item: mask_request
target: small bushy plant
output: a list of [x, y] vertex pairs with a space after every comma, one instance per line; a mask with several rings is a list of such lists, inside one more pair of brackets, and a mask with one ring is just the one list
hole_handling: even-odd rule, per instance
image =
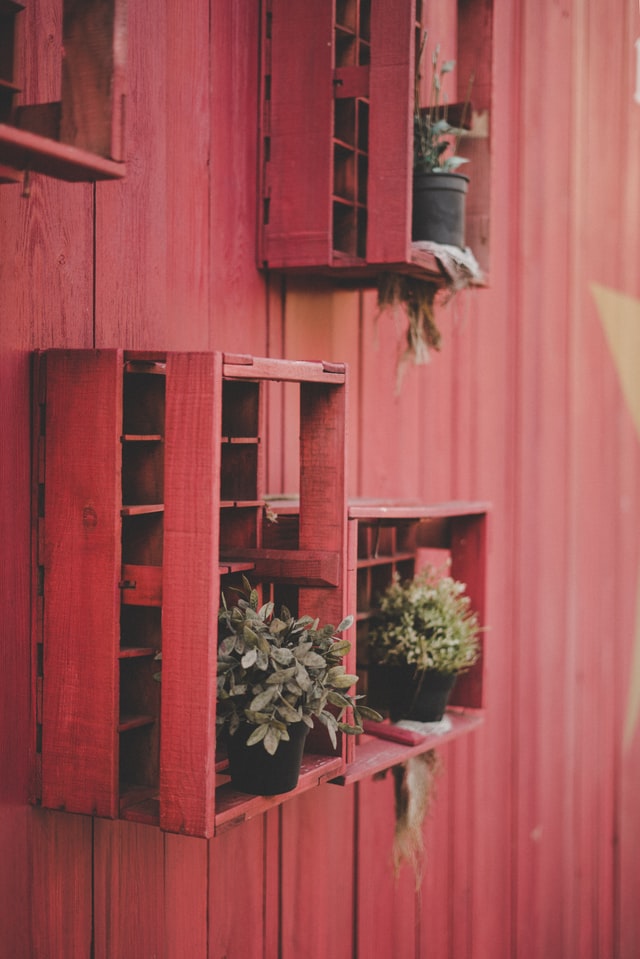
[[[245, 580], [237, 605], [228, 606], [223, 594], [219, 619], [226, 633], [219, 646], [217, 676], [217, 724], [234, 736], [242, 721], [256, 727], [248, 738], [247, 745], [261, 744], [269, 754], [274, 755], [280, 742], [289, 740], [288, 726], [302, 722], [312, 729], [315, 717], [327, 728], [333, 747], [337, 747], [337, 730], [350, 734], [362, 733], [362, 718], [380, 719], [378, 712], [357, 703], [363, 697], [350, 695], [348, 691], [358, 680], [358, 676], [347, 673], [342, 661], [351, 648], [350, 642], [336, 636], [351, 626], [354, 617], [347, 617], [337, 628], [332, 625], [319, 626], [319, 621], [309, 616], [294, 617], [284, 605], [277, 617], [272, 602], [259, 606], [258, 592]], [[352, 712], [353, 724], [344, 720], [348, 710]]]
[[432, 566], [428, 566], [411, 580], [402, 582], [397, 574], [380, 599], [379, 608], [369, 639], [371, 656], [374, 662], [391, 665], [414, 665], [417, 672], [433, 670], [445, 673], [460, 673], [473, 665], [479, 657], [478, 635], [480, 631], [477, 615], [470, 610], [470, 599], [465, 593], [465, 585]]
[[[414, 137], [414, 171], [418, 173], [439, 173], [454, 172], [469, 159], [455, 155], [462, 130], [449, 124], [447, 103], [443, 96], [443, 78], [455, 68], [455, 60], [447, 60], [440, 64], [440, 46], [436, 46], [431, 61], [431, 81], [430, 104], [427, 108], [420, 105], [420, 86], [421, 78], [420, 69], [426, 44], [427, 34], [423, 32], [418, 58], [415, 82]], [[466, 98], [461, 121], [461, 128], [466, 123], [470, 97]], [[471, 78], [470, 89], [473, 82]]]

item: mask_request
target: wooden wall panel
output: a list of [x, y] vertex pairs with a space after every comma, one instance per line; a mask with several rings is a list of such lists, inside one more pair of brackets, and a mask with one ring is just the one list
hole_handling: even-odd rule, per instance
[[166, 900], [165, 885], [164, 836], [157, 828], [131, 823], [94, 819], [93, 891], [94, 901], [94, 959], [114, 959], [118, 956], [125, 956], [129, 959], [166, 959], [164, 917], [166, 911], [174, 906]]
[[[3, 945], [11, 955], [90, 955], [91, 861], [94, 857], [95, 957], [277, 955], [308, 954], [307, 936], [323, 955], [370, 955], [529, 959], [635, 959], [639, 949], [638, 732], [622, 749], [636, 637], [640, 455], [637, 431], [602, 331], [590, 283], [638, 297], [639, 107], [632, 101], [638, 16], [632, 3], [495, 2], [494, 192], [491, 225], [492, 288], [457, 298], [440, 316], [444, 349], [423, 369], [408, 367], [400, 395], [394, 394], [399, 335], [392, 316], [375, 320], [375, 293], [336, 292], [302, 280], [286, 284], [255, 269], [259, 9], [257, 3], [130, 4], [127, 178], [122, 184], [61, 184], [33, 175], [29, 200], [18, 185], [0, 187], [0, 353], [2, 587], [12, 600], [2, 620], [0, 748], [7, 772], [0, 784], [0, 891]], [[35, 347], [94, 346], [230, 350], [349, 361], [351, 389], [349, 493], [436, 500], [459, 496], [491, 500], [485, 724], [463, 745], [446, 748], [435, 810], [425, 829], [429, 859], [417, 901], [406, 870], [395, 887], [383, 848], [394, 824], [390, 780], [361, 784], [353, 794], [330, 786], [206, 843], [136, 825], [27, 810], [29, 695], [29, 351]], [[26, 11], [25, 92], [42, 101], [58, 97], [59, 5], [41, 0]], [[281, 405], [270, 418], [270, 487], [290, 490], [294, 417]], [[330, 879], [318, 899], [304, 902], [301, 886], [315, 864]], [[431, 3], [430, 26], [450, 24], [450, 4]], [[602, 167], [614, 173], [614, 184], [602, 187]], [[444, 883], [431, 869], [442, 855]]]
[[[274, 895], [274, 884], [279, 882], [279, 858], [273, 830], [277, 823], [270, 814], [252, 819], [241, 827], [230, 830], [210, 841], [209, 905], [210, 910], [208, 959], [223, 959], [234, 956], [278, 956], [278, 926], [273, 921], [278, 915], [278, 902]], [[268, 913], [264, 907], [267, 902], [270, 907]]]
[[281, 959], [295, 959], [302, 955], [311, 959], [352, 959], [354, 946], [354, 901], [353, 880], [354, 858], [354, 789], [323, 785], [282, 806], [280, 898], [281, 924]]
[[[394, 779], [390, 771], [383, 779], [366, 780], [356, 786], [357, 821], [358, 825], [356, 856], [356, 917], [357, 955], [392, 959], [401, 956], [411, 959], [418, 955], [416, 948], [418, 916], [416, 906], [416, 879], [409, 865], [403, 864], [396, 880], [393, 869], [393, 843], [395, 823]], [[430, 941], [435, 944], [435, 936]]]
[[168, 0], [164, 3], [135, 3], [128, 11], [128, 86], [125, 155], [128, 176], [122, 182], [99, 184], [96, 188], [96, 345], [151, 349], [206, 349], [209, 344], [208, 314], [209, 218], [206, 201], [209, 193], [209, 12], [205, 4], [182, 5]]
[[237, 0], [232, 4], [217, 0], [211, 5], [211, 108], [210, 117], [211, 139], [211, 173], [209, 195], [209, 213], [211, 225], [210, 278], [210, 348], [264, 356], [267, 351], [267, 338], [265, 281], [256, 268], [257, 222], [257, 160], [259, 45], [260, 9], [255, 0]]
[[207, 945], [209, 936], [208, 887], [209, 865], [209, 843], [205, 840], [174, 835], [167, 833], [164, 837], [164, 870], [165, 900], [168, 905], [164, 910], [164, 959], [183, 959], [187, 957], [194, 959], [208, 959]]
[[29, 815], [28, 878], [31, 902], [30, 925], [33, 939], [29, 955], [34, 959], [48, 959], [56, 955], [77, 959], [86, 959], [90, 955], [92, 936], [92, 861], [91, 850], [92, 818], [42, 810], [32, 810]]

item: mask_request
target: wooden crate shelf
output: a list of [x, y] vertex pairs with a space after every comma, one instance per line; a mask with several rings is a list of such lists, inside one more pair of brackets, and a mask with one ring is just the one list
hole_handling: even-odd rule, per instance
[[[374, 691], [368, 689], [368, 634], [378, 595], [382, 593], [397, 571], [402, 578], [411, 578], [425, 562], [439, 563], [451, 561], [451, 575], [467, 584], [467, 592], [481, 623], [485, 622], [486, 528], [489, 504], [482, 502], [451, 502], [431, 505], [354, 499], [349, 504], [349, 579], [346, 611], [355, 612], [359, 691], [369, 693], [366, 702], [385, 713], [384, 696], [376, 701]], [[484, 697], [483, 686], [484, 663], [483, 655], [468, 673], [458, 679], [443, 726], [415, 732], [386, 720], [381, 724], [365, 723], [367, 735], [359, 738], [350, 753], [347, 770], [333, 781], [339, 784], [347, 784], [374, 774], [439, 744], [466, 734], [479, 726], [483, 718]], [[297, 503], [293, 501], [274, 502], [270, 505], [276, 514], [287, 519], [287, 530], [281, 529], [279, 522], [271, 532], [271, 537], [285, 536], [295, 542]]]
[[[467, 136], [459, 152], [470, 159], [471, 180], [467, 202], [466, 241], [485, 275], [489, 269], [490, 160], [489, 118], [492, 90], [491, 38], [492, 32], [492, 2], [459, 0], [450, 34], [434, 39], [427, 6], [420, 0], [397, 0], [392, 5], [364, 0], [351, 0], [346, 11], [337, 3], [299, 4], [298, 0], [270, 0], [263, 19], [260, 228], [258, 266], [296, 274], [322, 274], [352, 285], [372, 286], [381, 272], [405, 273], [438, 284], [452, 281], [447, 258], [411, 242], [414, 92], [416, 52], [422, 28], [429, 30], [430, 42], [442, 41], [457, 64], [457, 84], [451, 98], [465, 100], [469, 77], [473, 72], [473, 135]], [[304, 71], [298, 70], [301, 55], [310, 66]]]
[[[224, 757], [216, 753], [215, 707], [219, 596], [246, 574], [266, 598], [284, 587], [300, 609], [338, 623], [345, 605], [347, 544], [345, 447], [346, 375], [344, 366], [207, 353], [198, 354], [52, 350], [35, 355], [33, 516], [35, 580], [42, 584], [41, 596], [35, 597], [34, 642], [38, 799], [44, 807], [157, 824], [168, 831], [207, 836], [289, 797], [250, 797], [234, 791], [223, 780]], [[265, 434], [265, 380], [298, 384], [301, 423], [299, 537], [295, 549], [270, 549], [263, 545]], [[311, 734], [297, 793], [334, 777], [345, 768], [345, 742], [335, 753], [323, 729]]]

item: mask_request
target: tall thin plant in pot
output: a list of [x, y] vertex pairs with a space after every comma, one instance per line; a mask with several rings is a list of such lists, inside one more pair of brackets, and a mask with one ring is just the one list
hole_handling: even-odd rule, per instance
[[392, 720], [409, 719], [425, 722], [438, 721], [442, 718], [457, 676], [471, 667], [480, 655], [478, 636], [481, 628], [476, 613], [471, 610], [465, 585], [433, 566], [427, 566], [411, 580], [401, 581], [397, 574], [380, 599], [379, 606], [369, 638], [369, 654], [374, 667], [382, 667], [382, 677], [378, 679], [386, 688]]
[[347, 673], [343, 660], [351, 648], [350, 642], [337, 636], [351, 626], [353, 618], [348, 616], [337, 628], [331, 625], [320, 626], [318, 619], [305, 615], [294, 617], [284, 605], [276, 617], [273, 601], [260, 605], [257, 591], [245, 580], [236, 606], [228, 606], [223, 594], [219, 619], [224, 634], [219, 646], [217, 674], [217, 724], [226, 740], [232, 783], [243, 791], [265, 796], [291, 791], [297, 784], [306, 736], [316, 720], [326, 727], [333, 747], [337, 749], [337, 733], [356, 734], [363, 732], [362, 718], [380, 720], [379, 713], [360, 704], [361, 697], [348, 692], [358, 680], [358, 676]]
[[[463, 128], [468, 125], [470, 110], [471, 77], [467, 98], [462, 106], [449, 107], [444, 95], [443, 84], [445, 76], [454, 70], [455, 60], [440, 61], [440, 48], [437, 44], [431, 59], [431, 89], [429, 106], [421, 107], [421, 66], [426, 46], [427, 32], [423, 31], [416, 67], [414, 101], [414, 139], [412, 241], [424, 240], [464, 248], [465, 204], [469, 178], [456, 171], [469, 160], [456, 154]], [[449, 121], [454, 110], [458, 118], [456, 126]]]

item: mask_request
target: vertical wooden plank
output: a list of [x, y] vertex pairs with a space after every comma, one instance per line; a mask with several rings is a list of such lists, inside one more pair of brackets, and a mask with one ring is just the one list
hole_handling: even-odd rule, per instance
[[[451, 545], [453, 561], [451, 571], [452, 577], [466, 584], [466, 593], [471, 601], [471, 607], [477, 614], [479, 623], [486, 626], [485, 607], [487, 546], [486, 539], [486, 518], [477, 517], [459, 517], [452, 521], [452, 530]], [[485, 633], [481, 633], [479, 637], [481, 652], [480, 662], [469, 671], [458, 678], [451, 699], [452, 704], [459, 702], [479, 709], [483, 704], [484, 647], [486, 639]]]
[[117, 721], [118, 717], [117, 655], [119, 643], [120, 509], [121, 502], [119, 437], [122, 429], [122, 358], [117, 352], [52, 351], [47, 357], [44, 575], [44, 625], [42, 771], [42, 801], [45, 806], [114, 817], [118, 811]]
[[354, 789], [324, 785], [282, 806], [282, 849], [281, 900], [282, 930], [281, 959], [296, 959], [303, 954], [308, 959], [352, 959], [354, 930]]
[[[91, 904], [82, 894], [89, 886], [82, 877], [90, 847], [90, 835], [75, 817], [59, 815], [53, 828], [46, 814], [34, 813], [27, 806], [29, 764], [33, 758], [28, 735], [34, 704], [30, 695], [30, 612], [29, 507], [27, 500], [30, 467], [29, 438], [30, 349], [55, 345], [92, 346], [92, 223], [90, 186], [63, 184], [33, 174], [30, 199], [21, 196], [22, 184], [0, 186], [0, 534], [0, 578], [5, 601], [0, 629], [0, 670], [3, 688], [0, 697], [0, 753], [3, 773], [0, 777], [0, 950], [11, 956], [46, 957], [53, 949], [71, 957], [87, 957], [90, 940]], [[30, 3], [18, 18], [16, 70], [23, 92], [16, 101], [47, 102], [60, 97], [59, 55], [61, 27], [58, 2], [42, 0], [36, 6]], [[65, 897], [71, 905], [73, 915], [62, 905]]]
[[126, 55], [126, 0], [96, 0], [92, 2], [74, 3], [68, 0], [64, 5], [62, 75], [62, 100], [60, 140], [99, 155], [122, 160], [123, 83]]
[[8, 956], [33, 956], [33, 933], [35, 922], [30, 910], [32, 893], [27, 860], [30, 838], [28, 826], [28, 818], [31, 814], [31, 810], [23, 804], [19, 809], [16, 804], [7, 804], [4, 800], [0, 804], [0, 848], [4, 854], [0, 870], [0, 940]]
[[130, 959], [164, 959], [166, 955], [164, 911], [172, 907], [165, 897], [164, 836], [158, 828], [131, 823], [94, 819], [93, 893], [94, 901], [94, 959], [113, 959], [121, 956]]
[[[167, 47], [167, 5], [142, 2], [128, 5], [128, 86], [125, 158], [128, 173], [122, 182], [103, 183], [96, 186], [95, 287], [95, 343], [100, 348], [116, 346], [131, 349], [167, 348], [167, 280], [171, 273], [167, 259], [167, 231], [168, 205], [174, 192], [167, 190], [167, 79], [165, 58], [159, 54]], [[154, 44], [144, 42], [152, 30]]]
[[165, 936], [164, 945], [164, 959], [208, 959], [208, 930], [209, 844], [206, 840], [172, 835], [167, 832], [164, 836], [165, 857], [164, 861], [165, 897], [168, 907], [164, 909]]
[[[272, 0], [270, 56], [272, 65], [271, 92], [268, 117], [263, 119], [263, 134], [269, 136], [271, 164], [279, 171], [287, 170], [289, 175], [270, 178], [268, 163], [266, 171], [266, 192], [269, 197], [269, 222], [264, 227], [263, 255], [270, 266], [328, 264], [331, 251], [332, 129], [333, 90], [331, 85], [333, 43], [332, 4], [301, 4], [293, 0]], [[304, 189], [307, 183], [313, 183], [313, 190]], [[306, 51], [302, 58], [297, 54], [300, 50]]]
[[74, 959], [87, 959], [91, 954], [92, 928], [91, 916], [92, 912], [92, 862], [91, 851], [92, 819], [84, 816], [71, 816], [57, 812], [33, 809], [29, 816], [29, 880], [31, 891], [31, 925], [33, 934], [32, 959], [48, 959], [56, 954]]
[[415, 18], [415, 0], [398, 0], [392, 5], [371, 3], [371, 53], [367, 246], [367, 260], [372, 263], [385, 264], [408, 261], [411, 238], [411, 209], [415, 51], [414, 42]]
[[[274, 945], [273, 928], [269, 942], [265, 943], [265, 922], [272, 924], [277, 917], [277, 904], [265, 894], [265, 890], [274, 887], [265, 881], [274, 869], [278, 870], [278, 852], [266, 839], [265, 822], [267, 817], [256, 817], [236, 828], [230, 830], [211, 841], [209, 884], [210, 936], [208, 959], [223, 959], [234, 956], [277, 956], [277, 938]], [[268, 913], [264, 910], [267, 904], [271, 907]]]
[[347, 384], [335, 386], [315, 383], [302, 383], [300, 389], [300, 411], [301, 425], [300, 448], [300, 514], [299, 543], [301, 549], [318, 548], [320, 536], [323, 549], [337, 553], [340, 557], [341, 585], [334, 589], [301, 589], [301, 609], [322, 612], [323, 621], [338, 625], [344, 612], [346, 593], [346, 532], [347, 514], [346, 491], [346, 465], [347, 445], [346, 428]]
[[[264, 277], [256, 269], [258, 233], [258, 184], [257, 141], [259, 125], [258, 110], [258, 79], [260, 58], [263, 54], [259, 47], [260, 15], [254, 0], [237, 0], [233, 3], [202, 4], [204, 9], [210, 10], [210, 110], [209, 125], [212, 143], [208, 204], [203, 204], [211, 225], [210, 255], [207, 265], [210, 286], [208, 327], [208, 348], [266, 356], [268, 332], [265, 315], [268, 308]], [[176, 3], [179, 17], [183, 15], [183, 4]]]
[[381, 959], [394, 959], [401, 956], [410, 959], [417, 955], [417, 923], [415, 877], [407, 864], [403, 865], [396, 880], [393, 865], [393, 842], [395, 827], [394, 775], [390, 772], [382, 779], [366, 780], [356, 786], [357, 816], [357, 897], [356, 914], [357, 944], [356, 955], [360, 957], [375, 956]]
[[[212, 219], [208, 201], [212, 187], [211, 170], [219, 151], [212, 148], [216, 127], [205, 121], [217, 86], [211, 75], [212, 45], [211, 16], [219, 4], [193, 3], [187, 6], [179, 0], [170, 0], [166, 3], [167, 31], [163, 53], [166, 65], [167, 82], [164, 108], [167, 120], [166, 179], [163, 188], [167, 192], [166, 239], [166, 346], [173, 349], [206, 349], [211, 347], [211, 233], [218, 230], [218, 215]], [[155, 33], [156, 3], [149, 6], [151, 29]], [[148, 98], [138, 103], [142, 111], [148, 110]], [[238, 69], [243, 76], [244, 70], [238, 62]], [[143, 147], [153, 149], [152, 142]], [[158, 198], [154, 190], [152, 203]]]
[[215, 779], [215, 673], [219, 584], [218, 563], [218, 531], [221, 410], [222, 406], [221, 354], [168, 354], [165, 442], [165, 514], [163, 574], [162, 738], [161, 747], [160, 817], [163, 829], [203, 836], [213, 836]]

